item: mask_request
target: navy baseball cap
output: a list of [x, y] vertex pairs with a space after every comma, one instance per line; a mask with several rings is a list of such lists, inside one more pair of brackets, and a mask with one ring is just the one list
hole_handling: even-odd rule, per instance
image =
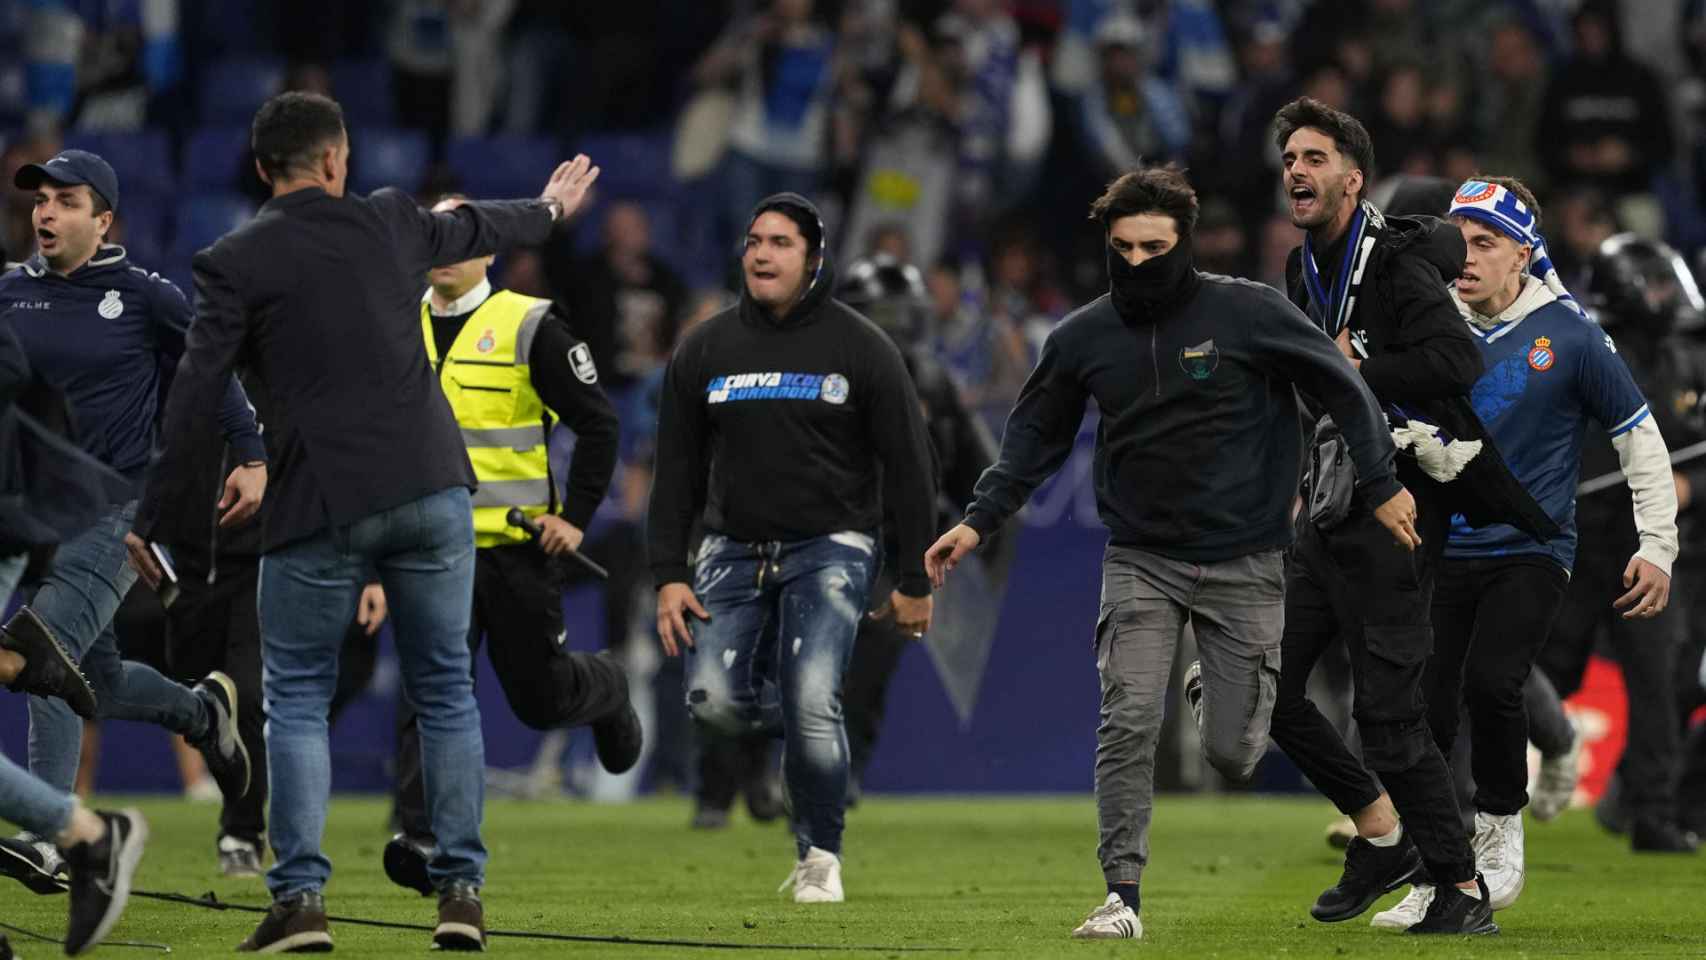
[[106, 202], [109, 207], [116, 210], [119, 197], [117, 177], [112, 168], [102, 157], [87, 151], [68, 148], [45, 163], [23, 165], [14, 176], [14, 186], [27, 190], [35, 190], [46, 180], [66, 185], [87, 185]]

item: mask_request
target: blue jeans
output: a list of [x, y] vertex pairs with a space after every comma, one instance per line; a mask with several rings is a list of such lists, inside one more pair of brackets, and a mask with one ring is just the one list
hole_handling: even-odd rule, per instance
[[473, 692], [468, 644], [475, 560], [471, 498], [466, 488], [451, 488], [287, 545], [262, 557], [259, 590], [272, 843], [276, 860], [266, 879], [275, 900], [324, 888], [332, 866], [320, 849], [331, 785], [327, 714], [336, 688], [339, 651], [370, 570], [376, 570], [386, 592], [406, 694], [417, 711], [428, 813], [438, 847], [427, 869], [437, 887], [453, 880], [482, 884], [487, 853], [480, 837], [485, 769], [480, 718]]
[[[205, 704], [187, 687], [170, 680], [149, 666], [121, 659], [112, 628], [113, 615], [138, 577], [128, 563], [124, 538], [134, 525], [135, 500], [111, 507], [96, 524], [58, 548], [51, 571], [27, 604], [80, 664], [96, 695], [99, 718], [141, 721], [158, 724], [195, 742], [209, 731]], [[82, 722], [61, 699], [30, 697], [29, 765], [31, 772], [58, 790], [71, 791], [79, 762]]]
[[[0, 754], [0, 817], [42, 837], [51, 838], [67, 827], [73, 807], [73, 798], [69, 793], [55, 790]], [[12, 557], [0, 557], [0, 609], [6, 605], [27, 565], [27, 555], [20, 554]]]
[[[785, 738], [784, 769], [800, 857], [812, 846], [840, 854], [848, 776], [848, 751], [841, 704], [842, 681], [879, 560], [876, 537], [862, 532], [845, 532], [798, 542], [746, 543], [707, 533], [697, 557], [694, 592], [712, 619], [691, 624], [695, 644], [689, 653], [686, 682], [688, 710], [700, 724], [723, 736], [765, 732]], [[774, 690], [769, 689], [764, 662], [774, 663]], [[761, 655], [761, 638], [777, 646]]]

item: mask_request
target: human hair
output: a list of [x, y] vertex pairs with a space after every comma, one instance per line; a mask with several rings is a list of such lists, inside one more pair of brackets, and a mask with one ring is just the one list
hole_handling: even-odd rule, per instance
[[335, 100], [320, 94], [290, 91], [278, 95], [267, 101], [256, 113], [251, 130], [251, 146], [258, 161], [270, 179], [281, 179], [312, 166], [319, 151], [329, 144], [339, 141], [345, 134], [342, 109]]
[[1538, 231], [1541, 225], [1542, 216], [1541, 207], [1531, 190], [1519, 178], [1507, 176], [1488, 176], [1476, 173], [1471, 179], [1478, 180], [1504, 188], [1517, 197], [1534, 217], [1533, 229]]
[[1171, 217], [1181, 238], [1191, 236], [1198, 218], [1199, 208], [1197, 196], [1181, 168], [1174, 164], [1150, 167], [1124, 174], [1110, 183], [1102, 195], [1091, 204], [1089, 218], [1098, 221], [1106, 231], [1119, 219], [1141, 214], [1159, 214]]
[[1300, 129], [1312, 128], [1331, 138], [1339, 152], [1350, 161], [1351, 165], [1363, 172], [1364, 178], [1361, 194], [1365, 196], [1374, 173], [1374, 152], [1371, 139], [1365, 127], [1355, 117], [1310, 97], [1300, 97], [1282, 107], [1275, 115], [1275, 144], [1283, 152], [1290, 138]]
[[88, 189], [90, 197], [93, 216], [97, 217], [105, 213], [112, 212], [113, 209], [111, 205], [99, 192], [90, 187]]

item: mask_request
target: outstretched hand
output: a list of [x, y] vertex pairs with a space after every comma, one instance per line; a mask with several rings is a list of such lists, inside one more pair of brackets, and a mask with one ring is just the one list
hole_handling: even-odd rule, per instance
[[562, 205], [562, 219], [567, 219], [575, 213], [584, 201], [589, 190], [600, 174], [600, 168], [592, 165], [590, 159], [583, 154], [578, 154], [573, 160], [562, 163], [555, 171], [541, 193], [541, 199], [555, 200]]

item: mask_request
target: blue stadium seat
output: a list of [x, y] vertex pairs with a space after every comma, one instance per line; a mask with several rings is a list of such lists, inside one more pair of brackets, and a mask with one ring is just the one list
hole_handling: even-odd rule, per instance
[[259, 106], [282, 89], [284, 80], [284, 66], [281, 60], [264, 57], [241, 57], [214, 62], [206, 67], [201, 75], [199, 91], [199, 116], [204, 124], [225, 123], [248, 123]]
[[447, 163], [460, 180], [464, 192], [477, 199], [490, 199], [537, 196], [558, 163], [565, 159], [560, 143], [554, 139], [497, 136], [456, 138], [448, 145]]
[[169, 221], [167, 205], [159, 197], [146, 194], [122, 195], [119, 210], [119, 222], [122, 235], [119, 242], [126, 248], [129, 260], [148, 270], [161, 270], [167, 253], [169, 233]]
[[241, 194], [226, 192], [194, 193], [180, 203], [177, 212], [175, 233], [171, 257], [181, 259], [187, 268], [189, 258], [250, 218], [255, 210], [250, 200]]
[[384, 59], [340, 60], [330, 70], [333, 93], [344, 111], [347, 123], [354, 128], [369, 126], [389, 126], [395, 122], [395, 104], [391, 85], [392, 73], [390, 65]]
[[145, 130], [137, 133], [99, 132], [95, 133], [71, 131], [64, 138], [64, 147], [86, 150], [102, 156], [113, 168], [119, 179], [120, 202], [125, 203], [128, 197], [140, 194], [162, 194], [174, 191], [177, 181], [168, 135], [163, 130]]
[[671, 169], [672, 132], [665, 130], [646, 133], [593, 134], [582, 137], [569, 154], [584, 153], [601, 169], [599, 188], [626, 194], [660, 195], [669, 192], [674, 186]]
[[186, 188], [192, 191], [204, 191], [237, 187], [241, 164], [248, 151], [250, 131], [248, 126], [232, 124], [197, 128], [189, 137], [184, 151], [182, 177]]
[[424, 132], [412, 130], [375, 128], [366, 130], [358, 128], [351, 132], [352, 152], [350, 175], [355, 190], [360, 193], [367, 193], [385, 186], [395, 186], [411, 192], [419, 186], [430, 159], [428, 139]]

